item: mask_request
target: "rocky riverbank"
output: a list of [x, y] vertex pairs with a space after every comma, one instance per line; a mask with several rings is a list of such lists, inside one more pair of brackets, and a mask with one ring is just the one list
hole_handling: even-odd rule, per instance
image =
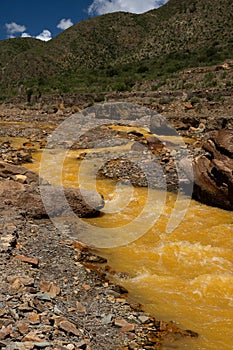
[[[38, 175], [31, 172], [20, 166], [1, 163], [0, 169], [1, 201], [1, 216], [0, 223], [1, 233], [0, 242], [1, 260], [0, 264], [1, 274], [0, 299], [0, 348], [5, 349], [55, 349], [59, 350], [76, 349], [159, 349], [164, 342], [174, 342], [181, 337], [197, 337], [194, 332], [181, 330], [173, 324], [159, 321], [142, 311], [141, 306], [127, 300], [127, 291], [122, 287], [110, 282], [109, 275], [114, 273], [108, 266], [106, 260], [96, 255], [87, 247], [80, 243], [69, 239], [70, 227], [67, 223], [67, 230], [57, 231], [50, 220], [39, 214], [41, 209], [31, 203], [30, 196], [32, 192], [37, 196], [35, 188], [38, 184]], [[24, 195], [20, 205], [13, 199]], [[78, 213], [83, 217], [83, 207], [78, 207]], [[33, 212], [29, 210], [29, 206], [34, 207]], [[92, 215], [97, 213], [87, 212]]]
[[[56, 229], [51, 222], [40, 198], [38, 175], [18, 165], [32, 160], [32, 152], [45, 146], [49, 135], [63, 121], [72, 114], [73, 110], [35, 110], [13, 107], [1, 111], [1, 157], [0, 172], [1, 212], [0, 224], [1, 230], [0, 248], [2, 258], [0, 264], [2, 280], [0, 288], [0, 347], [4, 349], [92, 349], [100, 350], [129, 349], [159, 349], [164, 343], [174, 343], [182, 337], [197, 337], [196, 333], [179, 329], [176, 325], [157, 320], [144, 312], [141, 307], [128, 299], [126, 289], [111, 282], [114, 273], [104, 260], [87, 247], [70, 239], [70, 224], [63, 225], [63, 231]], [[98, 158], [105, 164], [99, 168], [98, 175], [131, 182], [134, 186], [148, 186], [148, 179], [153, 179], [152, 187], [162, 188], [165, 180], [167, 188], [173, 192], [177, 191], [178, 176], [184, 188], [190, 181], [188, 167], [181, 162], [189, 154], [190, 158], [209, 153], [212, 167], [218, 165], [213, 159], [218, 156], [219, 148], [228, 149], [217, 142], [217, 149], [202, 147], [209, 136], [208, 122], [202, 129], [203, 119], [191, 117], [186, 127], [184, 121], [176, 121], [180, 134], [188, 138], [190, 142], [186, 147], [170, 142], [163, 142], [148, 132], [145, 134], [137, 129], [138, 120], [129, 120], [126, 116], [123, 122], [132, 128], [128, 130], [117, 130], [95, 119], [86, 117], [85, 123], [86, 132], [78, 142], [72, 144], [72, 149], [95, 148], [95, 152], [80, 155], [79, 160], [94, 156], [98, 164]], [[66, 189], [66, 197], [73, 210], [81, 217], [98, 215], [104, 203], [101, 196], [95, 195], [94, 211], [81, 198], [79, 191]], [[54, 216], [65, 215], [65, 209], [60, 211], [61, 205], [53, 201]], [[63, 143], [58, 140], [49, 146], [67, 148], [71, 141], [68, 137]], [[114, 145], [129, 146], [128, 151], [118, 152], [107, 149]], [[17, 138], [23, 138], [23, 146], [14, 146], [12, 142]], [[168, 128], [162, 119], [155, 125], [163, 130]], [[224, 162], [232, 155], [224, 152]], [[154, 172], [162, 172], [163, 177], [154, 176]], [[147, 121], [142, 114], [141, 127]], [[102, 152], [97, 152], [100, 147], [107, 148]], [[179, 172], [177, 176], [177, 163]], [[62, 138], [62, 133], [57, 136]]]
[[[72, 112], [76, 111], [75, 106], [62, 105], [58, 108], [44, 108], [27, 109], [23, 104], [16, 107], [9, 105], [1, 105], [1, 133], [5, 135], [1, 147], [1, 157], [4, 161], [16, 164], [31, 161], [31, 154], [36, 149], [45, 147], [70, 149], [105, 148], [103, 152], [88, 154], [84, 152], [80, 155], [79, 160], [101, 157], [102, 164], [98, 171], [98, 176], [129, 182], [135, 186], [150, 187], [158, 189], [166, 189], [173, 192], [189, 190], [194, 182], [194, 188], [193, 197], [207, 204], [220, 206], [226, 209], [231, 209], [231, 204], [226, 204], [230, 195], [226, 192], [231, 193], [231, 184], [224, 190], [221, 186], [222, 177], [227, 176], [229, 181], [229, 175], [220, 174], [218, 168], [223, 157], [220, 153], [205, 178], [200, 175], [207, 170], [208, 159], [216, 156], [216, 151], [209, 150], [213, 146], [207, 144], [211, 138], [214, 130], [227, 125], [231, 131], [232, 119], [231, 114], [222, 116], [215, 117], [199, 115], [193, 106], [185, 104], [186, 111], [183, 115], [173, 118], [164, 110], [162, 115], [158, 114], [154, 109], [153, 103], [149, 106], [144, 100], [147, 96], [135, 94], [143, 100], [137, 105], [127, 102], [98, 104], [87, 108], [81, 111], [82, 105], [75, 115], [74, 124], [70, 129], [71, 134], [66, 135], [67, 130], [57, 129], [60, 124], [71, 118]], [[13, 147], [7, 138], [23, 138], [27, 141], [20, 147]], [[110, 147], [129, 145], [127, 152], [108, 151]], [[178, 136], [181, 142], [177, 144], [161, 139], [165, 136]], [[147, 133], [137, 130], [142, 127], [148, 129]], [[79, 136], [77, 134], [75, 124], [80, 126]], [[55, 129], [57, 130], [51, 141], [49, 137]], [[133, 97], [129, 94], [123, 98], [127, 100]], [[216, 178], [213, 185], [213, 172], [215, 170]], [[232, 155], [228, 155], [224, 162], [228, 162]], [[204, 181], [211, 182], [211, 186], [205, 185]], [[192, 162], [194, 174], [190, 170]], [[154, 136], [151, 132], [156, 132], [158, 136]], [[113, 128], [118, 125], [123, 129]], [[128, 130], [122, 127], [128, 125]], [[169, 105], [170, 111], [173, 105]]]

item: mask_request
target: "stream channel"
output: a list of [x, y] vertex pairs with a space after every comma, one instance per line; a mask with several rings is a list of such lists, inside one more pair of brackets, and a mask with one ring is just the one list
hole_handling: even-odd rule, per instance
[[[80, 239], [89, 244], [95, 244], [97, 253], [108, 259], [108, 264], [121, 276], [123, 271], [126, 277], [119, 277], [118, 281], [129, 290], [129, 298], [142, 304], [145, 311], [153, 315], [158, 319], [172, 321], [183, 329], [191, 329], [199, 334], [199, 338], [189, 339], [182, 339], [173, 344], [164, 345], [163, 349], [216, 350], [233, 350], [233, 256], [232, 252], [233, 240], [233, 216], [231, 212], [207, 206], [183, 196], [179, 202], [181, 215], [175, 228], [171, 233], [165, 231], [176, 200], [176, 195], [145, 188], [139, 188], [123, 185], [109, 179], [96, 179], [96, 169], [99, 165], [100, 158], [93, 157], [87, 163], [76, 159], [83, 150], [68, 150], [62, 165], [62, 185], [69, 187], [79, 187], [81, 182], [82, 186], [96, 190], [104, 196], [105, 205], [100, 216], [95, 218], [79, 220], [79, 225], [84, 225], [84, 229], [76, 229], [83, 234], [74, 233], [73, 238]], [[47, 170], [53, 183], [57, 185], [61, 184], [61, 169], [57, 166], [59, 150], [51, 149], [46, 152], [46, 157], [43, 161], [44, 166]], [[34, 162], [26, 165], [29, 169], [39, 172], [40, 168], [40, 161], [43, 154], [43, 150], [38, 150], [33, 154]], [[127, 150], [128, 145], [122, 146]], [[88, 153], [94, 150], [85, 150]]]

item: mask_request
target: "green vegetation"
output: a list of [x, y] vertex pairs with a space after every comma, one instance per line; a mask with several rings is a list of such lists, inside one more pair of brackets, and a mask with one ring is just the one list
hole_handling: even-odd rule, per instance
[[190, 99], [190, 103], [194, 105], [195, 104], [199, 103], [200, 102], [200, 98], [198, 97], [193, 97]]
[[219, 93], [215, 94], [211, 94], [207, 96], [207, 100], [213, 102], [222, 102], [224, 101], [224, 97]]
[[[3, 100], [8, 97], [23, 94], [29, 99], [28, 91], [38, 92], [42, 94], [53, 93], [75, 93], [121, 91], [130, 91], [135, 85], [139, 86], [143, 81], [152, 81], [152, 90], [156, 91], [166, 84], [171, 82], [175, 74], [178, 78], [181, 71], [188, 68], [218, 64], [233, 57], [233, 4], [232, 0], [174, 0], [170, 0], [167, 4], [156, 10], [140, 15], [135, 15], [127, 13], [114, 13], [86, 20], [79, 23], [66, 30], [47, 43], [31, 38], [19, 38], [0, 41], [0, 99]], [[213, 72], [208, 72], [204, 78], [203, 85], [208, 88], [217, 86], [218, 82]], [[178, 85], [172, 84], [170, 89], [193, 89], [193, 84], [181, 80]], [[221, 79], [225, 81], [225, 86], [232, 86], [231, 80], [227, 78], [227, 72], [222, 72]]]

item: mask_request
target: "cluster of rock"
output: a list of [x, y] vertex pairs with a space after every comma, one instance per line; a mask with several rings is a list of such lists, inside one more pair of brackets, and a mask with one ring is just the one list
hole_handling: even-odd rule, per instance
[[[119, 158], [111, 160], [106, 163], [100, 168], [98, 172], [98, 176], [102, 177], [103, 176], [109, 178], [116, 179], [126, 184], [131, 184], [137, 187], [148, 187], [163, 190], [176, 191], [178, 186], [178, 182], [177, 175], [174, 164], [172, 166], [167, 164], [161, 159], [160, 163], [156, 160], [152, 158], [143, 156], [140, 160], [140, 162], [131, 157], [129, 158]], [[166, 172], [163, 173], [161, 169], [165, 169]], [[163, 168], [159, 167], [162, 166]]]
[[[107, 153], [107, 159], [111, 158], [105, 162], [98, 171], [98, 176], [105, 177], [121, 181], [125, 183], [129, 183], [137, 187], [148, 187], [160, 190], [167, 190], [170, 192], [176, 192], [181, 189], [185, 192], [187, 187], [192, 184], [192, 181], [183, 170], [183, 166], [181, 166], [181, 161], [190, 154], [189, 153], [186, 147], [183, 148], [178, 145], [173, 144], [170, 148], [165, 147], [163, 143], [157, 138], [154, 136], [145, 141], [135, 142], [128, 153], [124, 153], [119, 156], [113, 155], [112, 158]], [[104, 153], [102, 157], [104, 158]]]
[[[17, 274], [7, 276], [3, 283], [7, 297], [1, 297], [0, 347], [7, 350], [44, 349], [69, 350], [82, 349], [91, 350], [93, 345], [97, 349], [109, 349], [109, 346], [115, 346], [119, 343], [125, 344], [124, 349], [138, 349], [153, 346], [160, 347], [164, 341], [164, 338], [172, 336], [175, 340], [177, 336], [184, 337], [197, 337], [196, 333], [189, 331], [183, 331], [174, 325], [158, 321], [142, 311], [136, 311], [132, 308], [140, 309], [139, 305], [129, 304], [121, 292], [121, 287], [114, 286], [107, 282], [100, 289], [100, 282], [93, 282], [91, 275], [88, 279], [88, 283], [83, 283], [78, 287], [78, 280], [74, 281], [75, 285], [76, 299], [68, 301], [64, 295], [66, 291], [53, 282], [41, 279], [37, 281], [32, 277]], [[109, 334], [114, 337], [105, 341], [98, 332], [106, 332], [110, 327]], [[84, 293], [89, 293], [94, 300], [92, 305], [88, 305]], [[94, 311], [100, 315], [90, 315]], [[98, 301], [101, 297], [102, 306]], [[93, 304], [97, 303], [93, 311]], [[95, 326], [90, 323], [95, 322]], [[108, 305], [111, 304], [111, 310]]]
[[0, 144], [0, 159], [1, 159], [6, 162], [14, 164], [19, 164], [32, 162], [32, 154], [31, 150], [25, 147], [17, 148], [12, 147], [11, 143], [8, 141], [6, 141]]

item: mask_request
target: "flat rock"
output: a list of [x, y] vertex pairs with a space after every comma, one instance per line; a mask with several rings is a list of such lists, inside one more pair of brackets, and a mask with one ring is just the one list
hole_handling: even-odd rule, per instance
[[23, 262], [28, 263], [28, 264], [33, 266], [34, 267], [38, 267], [39, 263], [39, 259], [36, 257], [29, 257], [22, 255], [16, 255], [15, 258], [22, 261]]
[[34, 348], [34, 342], [30, 342], [28, 341], [26, 342], [13, 342], [9, 344], [6, 348], [8, 350], [30, 350]]
[[57, 316], [59, 317], [54, 317], [55, 322], [58, 327], [67, 333], [72, 334], [78, 336], [80, 336], [80, 331], [79, 331], [74, 323], [72, 323], [65, 318], [63, 317], [61, 317]]

